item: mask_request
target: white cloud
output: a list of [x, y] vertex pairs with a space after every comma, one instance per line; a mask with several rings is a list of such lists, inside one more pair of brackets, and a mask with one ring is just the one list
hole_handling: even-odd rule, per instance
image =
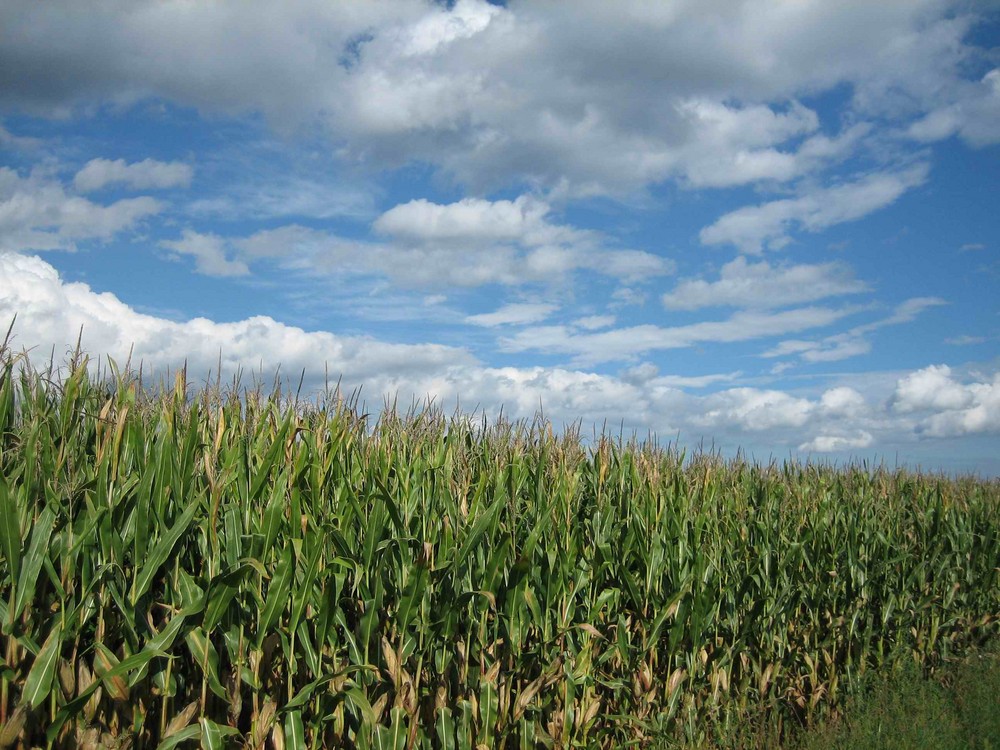
[[[493, 415], [501, 408], [513, 418], [532, 417], [540, 405], [557, 425], [583, 421], [585, 426], [624, 421], [625, 430], [651, 431], [692, 444], [704, 436], [728, 447], [762, 445], [769, 451], [782, 446], [803, 451], [839, 451], [911, 441], [917, 437], [936, 438], [1000, 430], [1000, 373], [958, 376], [954, 370], [937, 366], [897, 377], [895, 400], [875, 399], [850, 386], [838, 385], [813, 395], [739, 386], [697, 396], [685, 390], [717, 387], [740, 377], [740, 372], [689, 376], [662, 374], [649, 362], [616, 376], [554, 367], [486, 367], [465, 349], [435, 344], [395, 344], [372, 338], [305, 330], [261, 316], [225, 323], [200, 318], [179, 322], [137, 312], [112, 294], [96, 292], [84, 283], [67, 283], [41, 258], [15, 253], [0, 253], [0, 321], [9, 321], [17, 312], [14, 347], [32, 348], [44, 359], [53, 348], [57, 357], [73, 349], [82, 325], [84, 347], [97, 357], [111, 356], [121, 363], [132, 353], [133, 366], [141, 361], [145, 372], [175, 369], [186, 363], [193, 382], [217, 368], [220, 352], [224, 378], [239, 370], [262, 373], [268, 381], [279, 368], [293, 380], [305, 369], [307, 394], [323, 386], [326, 371], [348, 391], [361, 387], [370, 408], [379, 409], [385, 395], [398, 395], [400, 404], [429, 397], [449, 410], [458, 400], [467, 409], [478, 407]], [[864, 373], [855, 380], [865, 386], [880, 379]]]
[[148, 158], [139, 162], [128, 164], [124, 159], [110, 160], [102, 158], [97, 158], [88, 162], [74, 177], [74, 186], [80, 192], [92, 192], [113, 184], [122, 184], [134, 189], [162, 189], [190, 186], [194, 170], [190, 165], [180, 162], [163, 162]]
[[872, 322], [856, 326], [845, 332], [831, 335], [818, 340], [785, 340], [761, 354], [764, 358], [796, 355], [806, 362], [825, 362], [838, 361], [871, 352], [872, 344], [868, 337], [869, 334], [884, 327], [912, 322], [925, 310], [947, 304], [944, 300], [934, 297], [919, 297], [909, 299], [898, 305], [890, 315]]
[[226, 255], [226, 244], [222, 237], [211, 234], [200, 234], [185, 228], [180, 239], [171, 241], [161, 241], [160, 245], [177, 253], [194, 257], [196, 271], [205, 275], [221, 277], [244, 276], [250, 273], [249, 267], [242, 261], [229, 259]]
[[27, 177], [22, 177], [13, 169], [0, 166], [0, 250], [74, 250], [78, 240], [109, 240], [114, 236], [137, 225], [141, 220], [162, 210], [162, 203], [150, 197], [140, 197], [120, 200], [105, 206], [79, 196], [67, 194], [62, 184], [42, 170], [36, 170]]
[[740, 311], [721, 321], [707, 321], [681, 326], [667, 327], [644, 325], [614, 329], [597, 333], [581, 333], [565, 326], [543, 326], [525, 329], [500, 340], [501, 348], [507, 352], [538, 351], [571, 355], [575, 363], [586, 364], [633, 359], [648, 352], [687, 347], [702, 343], [718, 343], [744, 341], [829, 325], [855, 311], [851, 309], [836, 309], [821, 307], [806, 307], [777, 312]]
[[918, 165], [901, 171], [873, 173], [855, 181], [811, 191], [797, 198], [783, 199], [738, 209], [724, 215], [700, 233], [701, 242], [706, 245], [733, 244], [745, 253], [759, 253], [765, 248], [778, 249], [790, 242], [793, 229], [809, 232], [816, 232], [834, 225], [855, 220], [893, 203], [906, 191], [922, 184], [927, 177], [928, 169], [926, 165]]
[[836, 452], [868, 448], [873, 444], [874, 438], [870, 432], [860, 430], [852, 436], [832, 435], [820, 435], [805, 443], [798, 446], [798, 450], [802, 452]]
[[778, 428], [801, 427], [808, 422], [816, 406], [807, 399], [794, 397], [784, 392], [749, 388], [734, 388], [708, 397], [703, 401], [706, 409], [703, 413], [692, 418], [695, 423], [707, 426], [715, 426], [734, 423], [749, 431], [758, 431]]
[[947, 365], [931, 366], [913, 373], [898, 381], [893, 400], [893, 408], [897, 411], [905, 413], [922, 410], [951, 411], [965, 408], [972, 402], [973, 394], [965, 387], [952, 379], [951, 370]]
[[512, 303], [503, 306], [492, 313], [477, 314], [466, 317], [466, 322], [479, 326], [492, 327], [507, 325], [523, 325], [538, 322], [548, 317], [558, 309], [558, 305], [541, 303]]
[[[368, 219], [375, 213], [371, 191], [355, 184], [286, 175], [282, 173], [282, 166], [265, 174], [238, 174], [223, 193], [200, 198], [189, 203], [186, 208], [191, 214], [229, 220], [252, 220], [257, 221], [290, 217], [317, 219], [341, 218]], [[262, 162], [270, 161], [272, 157], [267, 154], [260, 156]]]
[[640, 306], [644, 305], [647, 299], [647, 293], [638, 288], [623, 286], [616, 289], [611, 296], [611, 308], [616, 309], [631, 306]]
[[980, 147], [1000, 142], [1000, 68], [993, 68], [977, 83], [964, 82], [953, 89], [953, 102], [932, 111], [910, 126], [907, 131], [909, 136], [919, 141], [930, 142], [957, 135], [973, 146]]
[[821, 395], [820, 404], [821, 408], [825, 413], [837, 416], [856, 416], [864, 412], [867, 406], [864, 396], [855, 389], [847, 386], [839, 386], [826, 391]]
[[739, 371], [728, 373], [715, 373], [703, 375], [689, 376], [660, 374], [659, 369], [656, 365], [650, 362], [643, 363], [623, 370], [619, 377], [625, 382], [633, 385], [647, 387], [702, 389], [720, 383], [734, 381], [743, 374]]
[[897, 413], [908, 414], [915, 413], [923, 415], [918, 427], [921, 432], [932, 437], [940, 437], [1000, 431], [1000, 373], [996, 373], [990, 378], [980, 376], [979, 380], [963, 383], [956, 379], [951, 368], [946, 365], [932, 365], [899, 379], [890, 402], [891, 409]]
[[27, 151], [36, 149], [42, 145], [41, 139], [25, 136], [17, 135], [11, 132], [3, 126], [2, 121], [0, 121], [0, 147], [21, 151]]
[[534, 246], [578, 240], [588, 237], [587, 232], [549, 223], [546, 218], [550, 211], [549, 204], [528, 196], [521, 196], [514, 201], [504, 200], [491, 201], [475, 198], [467, 198], [452, 204], [436, 204], [424, 199], [414, 200], [388, 210], [374, 222], [373, 227], [377, 232], [393, 236], [399, 239], [426, 242], [520, 242]]
[[550, 221], [548, 204], [523, 196], [514, 201], [471, 199], [443, 205], [419, 199], [394, 207], [377, 218], [372, 226], [383, 238], [371, 241], [347, 239], [324, 231], [293, 224], [257, 232], [249, 236], [227, 238], [218, 250], [247, 264], [264, 259], [275, 259], [290, 269], [334, 275], [370, 275], [383, 277], [403, 287], [474, 287], [487, 284], [520, 285], [530, 283], [559, 283], [577, 271], [585, 271], [636, 283], [673, 272], [674, 262], [649, 252], [606, 246], [606, 238], [600, 233]]
[[866, 133], [852, 128], [835, 135], [821, 133], [817, 116], [798, 101], [841, 85], [852, 92], [853, 117], [875, 121], [887, 114], [917, 118], [944, 110], [947, 126], [922, 126], [931, 136], [956, 129], [973, 142], [989, 140], [993, 78], [972, 82], [962, 78], [972, 51], [967, 38], [975, 16], [943, 0], [775, 4], [744, 0], [710, 8], [688, 1], [670, 4], [581, 2], [574, 4], [572, 24], [559, 4], [513, 4], [503, 8], [478, 0], [460, 0], [449, 7], [417, 0], [330, 3], [316, 0], [195, 5], [146, 1], [90, 7], [67, 1], [43, 4], [13, 0], [0, 8], [0, 104], [54, 116], [103, 102], [124, 104], [155, 97], [212, 113], [263, 113], [275, 126], [289, 131], [304, 124], [325, 123], [339, 153], [367, 164], [427, 163], [470, 185], [566, 185], [570, 193], [627, 192], [670, 178], [700, 187], [790, 180], [820, 169], [855, 149]]
[[964, 334], [962, 335], [945, 339], [945, 343], [950, 345], [959, 346], [975, 345], [983, 343], [990, 340], [987, 336], [977, 336]]
[[572, 322], [574, 326], [588, 330], [598, 330], [610, 327], [614, 325], [617, 318], [613, 315], [592, 315], [578, 318]]
[[842, 263], [831, 263], [812, 265], [786, 265], [774, 267], [765, 262], [752, 263], [742, 256], [722, 266], [719, 281], [711, 282], [698, 279], [681, 281], [672, 291], [663, 295], [661, 301], [668, 309], [691, 310], [715, 306], [734, 306], [748, 308], [775, 308], [837, 296], [860, 293], [869, 290], [868, 285], [856, 279], [850, 269]]
[[38, 348], [47, 355], [54, 346], [57, 356], [71, 347], [83, 326], [83, 345], [97, 356], [110, 356], [123, 363], [134, 346], [133, 364], [142, 361], [147, 369], [177, 368], [187, 361], [190, 371], [201, 376], [216, 368], [221, 350], [223, 366], [231, 375], [238, 367], [272, 376], [280, 365], [282, 373], [297, 373], [306, 367], [313, 387], [321, 383], [326, 364], [332, 373], [343, 374], [350, 388], [364, 384], [378, 392], [391, 392], [405, 384], [419, 388], [425, 377], [452, 366], [475, 361], [465, 350], [432, 344], [410, 345], [389, 344], [366, 337], [346, 337], [323, 332], [308, 332], [261, 315], [227, 324], [200, 318], [177, 322], [139, 313], [109, 293], [97, 293], [84, 283], [64, 283], [50, 265], [33, 256], [0, 252], [0, 319], [8, 320], [17, 313], [18, 345]]
[[445, 47], [457, 41], [471, 38], [484, 31], [502, 11], [499, 7], [486, 4], [459, 0], [450, 11], [443, 8], [422, 18], [410, 28], [400, 33], [401, 53], [404, 57], [417, 57], [435, 54]]

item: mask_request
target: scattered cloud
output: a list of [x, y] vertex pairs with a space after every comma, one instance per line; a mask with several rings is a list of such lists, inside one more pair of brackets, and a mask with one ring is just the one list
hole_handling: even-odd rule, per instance
[[[577, 4], [571, 25], [560, 7], [532, 4], [502, 7], [479, 0], [461, 0], [448, 6], [415, 0], [336, 3], [302, 0], [281, 5], [185, 7], [148, 1], [86, 9], [68, 1], [42, 6], [26, 1], [5, 3], [0, 18], [0, 104], [39, 114], [62, 117], [100, 101], [123, 105], [157, 97], [209, 113], [262, 113], [276, 128], [291, 132], [307, 123], [324, 123], [335, 147], [345, 158], [381, 166], [420, 161], [474, 188], [527, 183], [582, 194], [630, 192], [671, 178], [701, 187], [789, 181], [842, 159], [868, 136], [866, 120], [891, 113], [918, 117], [910, 135], [928, 140], [956, 131], [973, 143], [994, 142], [996, 70], [977, 82], [962, 78], [969, 52], [964, 40], [976, 17], [937, 0], [901, 0], [768, 6], [744, 0], [705, 14], [685, 4], [664, 8], [632, 1], [612, 10], [595, 1]], [[799, 99], [841, 85], [850, 88], [858, 123], [837, 134], [821, 133], [819, 117]]]
[[64, 283], [51, 266], [35, 256], [1, 253], [0, 264], [0, 319], [8, 320], [17, 312], [19, 344], [47, 351], [54, 347], [57, 355], [71, 346], [82, 325], [84, 346], [99, 356], [110, 356], [122, 363], [134, 350], [133, 363], [143, 362], [147, 370], [161, 371], [188, 363], [191, 372], [203, 375], [216, 368], [220, 358], [228, 375], [242, 368], [248, 372], [261, 371], [269, 378], [276, 372], [295, 373], [307, 368], [313, 388], [322, 384], [325, 368], [344, 375], [351, 388], [363, 385], [390, 394], [409, 378], [420, 388], [421, 378], [451, 366], [475, 361], [465, 350], [433, 344], [407, 345], [384, 343], [368, 337], [348, 337], [322, 332], [308, 332], [261, 315], [225, 324], [202, 318], [179, 322], [139, 313], [109, 293], [98, 294], [84, 283]]
[[186, 228], [178, 240], [161, 241], [161, 246], [181, 255], [192, 256], [195, 260], [195, 268], [198, 273], [219, 277], [245, 276], [250, 274], [249, 266], [242, 261], [227, 258], [227, 245], [223, 238], [213, 234], [199, 234]]
[[954, 337], [946, 338], [944, 343], [955, 346], [960, 346], [975, 345], [987, 342], [991, 338], [984, 336], [961, 335]]
[[[559, 4], [412, 0], [167, 3], [151, 0], [83, 6], [70, 0], [8, 0], [0, 11], [0, 145], [9, 165], [0, 167], [0, 320], [17, 309], [20, 342], [45, 348], [72, 344], [82, 322], [90, 350], [123, 357], [131, 343], [150, 366], [214, 367], [221, 348], [225, 367], [307, 368], [315, 386], [326, 363], [378, 400], [384, 392], [485, 406], [505, 402], [512, 414], [531, 415], [541, 400], [553, 418], [629, 421], [631, 427], [815, 452], [875, 450], [907, 441], [932, 453], [935, 439], [997, 432], [996, 374], [938, 364], [911, 372], [891, 372], [876, 331], [912, 322], [943, 299], [918, 296], [885, 313], [887, 301], [905, 299], [955, 217], [951, 258], [930, 290], [953, 297], [948, 329], [976, 333], [997, 264], [972, 254], [992, 246], [983, 202], [966, 198], [990, 194], [987, 173], [961, 173], [965, 192], [951, 190], [959, 151], [930, 145], [951, 138], [978, 149], [1000, 143], [1000, 70], [985, 35], [996, 14], [957, 0], [905, 0], [714, 4], [580, 1], [570, 24]], [[138, 311], [108, 292], [66, 282], [32, 251], [86, 249], [131, 235], [153, 250], [134, 257], [153, 276], [165, 258], [227, 281], [204, 309], [225, 323], [158, 312], [177, 305], [137, 278], [114, 280], [111, 291], [144, 301]], [[298, 327], [251, 314], [261, 308], [249, 288], [280, 294]], [[914, 350], [936, 364], [948, 358], [941, 335], [912, 328]], [[838, 362], [865, 354], [866, 369], [849, 377], [840, 364], [791, 378], [787, 369], [806, 363]], [[56, 259], [75, 273], [108, 280], [96, 253]], [[803, 256], [781, 262], [748, 256], [786, 247], [815, 233]], [[684, 254], [687, 239], [700, 228], [699, 242], [731, 254], [716, 261]], [[946, 339], [955, 346], [991, 343], [996, 338], [965, 334]], [[401, 343], [342, 333], [389, 330]], [[893, 228], [872, 214], [893, 205]], [[934, 202], [935, 217], [903, 215]], [[955, 294], [958, 274], [971, 293]], [[686, 277], [672, 281], [677, 258]], [[941, 216], [941, 234], [926, 230]]]
[[864, 396], [856, 389], [846, 386], [839, 386], [825, 391], [820, 400], [820, 407], [824, 413], [832, 415], [850, 417], [857, 416], [869, 408]]
[[814, 306], [777, 312], [740, 311], [723, 320], [702, 322], [681, 326], [668, 327], [643, 325], [614, 329], [597, 333], [581, 333], [564, 326], [544, 326], [524, 329], [500, 340], [501, 349], [512, 352], [531, 351], [570, 355], [575, 363], [588, 365], [603, 362], [632, 360], [649, 352], [688, 347], [698, 344], [744, 341], [826, 326], [856, 311], [852, 308], [838, 309]]
[[614, 325], [616, 321], [616, 316], [612, 315], [592, 315], [578, 318], [572, 322], [574, 326], [588, 330], [599, 330], [604, 328], [608, 328]]
[[957, 135], [975, 148], [1000, 143], [1000, 68], [993, 68], [978, 82], [963, 81], [955, 85], [950, 96], [951, 102], [930, 112], [908, 127], [907, 133], [910, 137], [923, 142], [935, 141]]
[[477, 198], [465, 198], [455, 203], [443, 205], [421, 199], [398, 205], [382, 214], [373, 224], [374, 231], [403, 240], [464, 244], [472, 242], [519, 242], [533, 246], [578, 241], [589, 236], [587, 232], [550, 223], [547, 218], [551, 208], [547, 203], [529, 196], [521, 196], [516, 199], [491, 201]]
[[720, 383], [731, 382], [741, 377], [743, 373], [739, 371], [727, 373], [714, 373], [703, 375], [688, 376], [668, 374], [661, 374], [658, 366], [651, 362], [646, 362], [623, 370], [619, 376], [624, 382], [637, 386], [671, 388], [703, 389]]
[[466, 322], [479, 326], [490, 327], [509, 325], [523, 325], [538, 322], [548, 317], [558, 309], [558, 305], [541, 303], [510, 303], [493, 312], [474, 315], [466, 317]]
[[76, 190], [82, 193], [93, 192], [111, 185], [121, 184], [136, 190], [157, 189], [164, 189], [189, 186], [193, 177], [194, 171], [190, 165], [180, 162], [163, 162], [148, 158], [139, 162], [128, 164], [124, 159], [110, 160], [102, 158], [96, 158], [88, 162], [75, 176], [74, 183]]
[[0, 320], [8, 320], [18, 312], [15, 346], [33, 347], [47, 354], [53, 348], [57, 356], [72, 349], [82, 326], [84, 347], [122, 362], [129, 356], [147, 372], [161, 372], [186, 364], [195, 377], [206, 375], [221, 362], [225, 378], [240, 370], [270, 378], [279, 369], [293, 377], [305, 370], [307, 390], [321, 389], [327, 374], [349, 391], [364, 385], [369, 403], [377, 409], [386, 394], [404, 403], [429, 397], [445, 408], [457, 402], [494, 413], [502, 406], [514, 418], [533, 416], [540, 404], [556, 423], [617, 423], [624, 415], [626, 429], [693, 438], [708, 433], [733, 446], [762, 435], [768, 446], [819, 452], [877, 448], [886, 442], [1000, 431], [1000, 373], [959, 375], [949, 367], [937, 365], [898, 376], [892, 398], [879, 403], [853, 387], [839, 385], [811, 395], [740, 386], [697, 395], [687, 389], [713, 389], [740, 378], [740, 372], [687, 376], [661, 373], [653, 363], [643, 363], [616, 376], [556, 367], [489, 367], [463, 348], [432, 344], [396, 344], [365, 336], [346, 336], [289, 326], [263, 315], [222, 324], [202, 317], [180, 322], [138, 312], [110, 293], [97, 293], [86, 284], [64, 282], [52, 266], [35, 256], [0, 252]]
[[295, 177], [269, 172], [265, 175], [240, 175], [235, 186], [228, 187], [225, 192], [196, 199], [186, 206], [193, 216], [229, 220], [266, 220], [292, 217], [314, 219], [350, 218], [355, 219], [370, 219], [375, 213], [373, 196], [370, 190], [351, 184], [336, 183], [305, 177]]
[[875, 442], [872, 434], [863, 430], [859, 430], [852, 436], [834, 435], [820, 435], [798, 446], [798, 450], [802, 452], [839, 452], [869, 448]]
[[808, 422], [815, 406], [807, 399], [795, 397], [780, 391], [745, 388], [735, 388], [706, 397], [704, 404], [706, 408], [704, 413], [693, 417], [695, 423], [710, 427], [734, 423], [749, 431], [758, 431], [778, 428], [801, 427]]
[[841, 360], [868, 353], [872, 347], [868, 334], [885, 327], [913, 322], [924, 310], [947, 304], [945, 300], [935, 297], [919, 297], [907, 300], [897, 306], [891, 315], [872, 322], [856, 326], [845, 332], [831, 335], [818, 340], [785, 340], [760, 355], [764, 357], [776, 357], [795, 355], [807, 362], [829, 362]]
[[719, 280], [714, 282], [697, 279], [682, 280], [674, 289], [660, 297], [666, 309], [693, 310], [707, 307], [724, 306], [771, 309], [832, 297], [869, 291], [870, 286], [855, 278], [850, 268], [841, 263], [836, 263], [771, 266], [766, 262], [752, 263], [741, 256], [722, 266]]
[[708, 245], [733, 244], [744, 253], [759, 253], [766, 249], [778, 249], [790, 243], [793, 229], [809, 232], [816, 232], [834, 225], [855, 220], [893, 203], [906, 191], [924, 183], [929, 170], [925, 163], [899, 171], [878, 172], [853, 181], [810, 191], [796, 198], [783, 199], [735, 210], [723, 216], [700, 232], [701, 243]]
[[38, 168], [27, 177], [21, 177], [16, 170], [0, 166], [0, 250], [74, 250], [79, 240], [108, 240], [120, 233], [133, 228], [143, 219], [160, 212], [164, 206], [159, 201], [147, 196], [120, 200], [106, 205], [94, 202], [80, 196], [67, 193], [63, 185], [44, 170]]
[[5, 128], [2, 122], [0, 122], [0, 148], [10, 149], [20, 151], [24, 151], [35, 150], [43, 144], [41, 139], [25, 136], [16, 135]]
[[922, 417], [917, 430], [931, 437], [941, 437], [990, 432], [1000, 432], [1000, 373], [995, 373], [991, 379], [983, 377], [971, 382], [960, 382], [948, 365], [932, 365], [898, 379], [889, 407], [896, 413], [905, 414], [917, 413]]
[[[648, 252], [606, 246], [607, 240], [601, 233], [549, 221], [550, 206], [534, 199], [520, 198], [514, 201], [469, 199], [444, 206], [421, 199], [397, 206], [378, 217], [372, 226], [381, 239], [364, 240], [350, 239], [322, 230], [295, 224], [258, 231], [248, 236], [211, 239], [218, 252], [250, 266], [253, 262], [271, 258], [289, 269], [334, 275], [382, 277], [401, 287], [474, 287], [490, 284], [514, 285], [556, 283], [581, 270], [635, 283], [674, 272], [673, 262]], [[190, 230], [182, 241], [190, 244], [199, 235]]]

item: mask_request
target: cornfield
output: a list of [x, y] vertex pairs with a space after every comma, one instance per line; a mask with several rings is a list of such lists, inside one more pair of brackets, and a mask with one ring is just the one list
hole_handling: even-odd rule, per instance
[[860, 465], [837, 468], [788, 462], [763, 465], [607, 437], [584, 441], [572, 429], [556, 435], [547, 423], [446, 417], [438, 410], [385, 411], [374, 420], [334, 393], [305, 404], [278, 389], [188, 385], [184, 373], [155, 389], [129, 368], [95, 368], [77, 354], [58, 377], [0, 349], [0, 748], [393, 748], [641, 747], [715, 744], [749, 723], [784, 732], [832, 714], [860, 675], [903, 657], [929, 668], [998, 632], [1000, 601], [1000, 482], [972, 478], [956, 479]]

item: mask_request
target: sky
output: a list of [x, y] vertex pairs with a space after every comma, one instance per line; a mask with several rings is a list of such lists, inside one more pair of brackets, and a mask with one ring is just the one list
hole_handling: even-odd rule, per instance
[[6, 0], [0, 7], [0, 322], [37, 363], [66, 357], [80, 335], [89, 354], [162, 372], [187, 364], [189, 374], [279, 373], [311, 393], [336, 380], [371, 407], [430, 399], [443, 409], [530, 419], [539, 409], [557, 424], [742, 453], [761, 462], [792, 457], [841, 464], [857, 460], [995, 477], [1000, 469], [1000, 4], [935, 0], [665, 0], [661, 2], [508, 2], [407, 0], [240, 2]]

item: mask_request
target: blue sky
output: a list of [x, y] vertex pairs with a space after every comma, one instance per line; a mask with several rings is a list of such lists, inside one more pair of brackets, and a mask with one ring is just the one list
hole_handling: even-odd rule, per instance
[[80, 332], [90, 353], [125, 360], [130, 350], [150, 368], [225, 368], [284, 372], [316, 389], [330, 372], [377, 406], [387, 394], [528, 417], [540, 406], [554, 421], [602, 425], [769, 457], [808, 456], [835, 463], [860, 458], [1000, 475], [1000, 17], [994, 4], [929, 0], [842, 2], [489, 3], [412, 1], [337, 3], [304, 0], [286, 3], [5, 3], [0, 10], [0, 323], [17, 315], [17, 346], [65, 353]]

